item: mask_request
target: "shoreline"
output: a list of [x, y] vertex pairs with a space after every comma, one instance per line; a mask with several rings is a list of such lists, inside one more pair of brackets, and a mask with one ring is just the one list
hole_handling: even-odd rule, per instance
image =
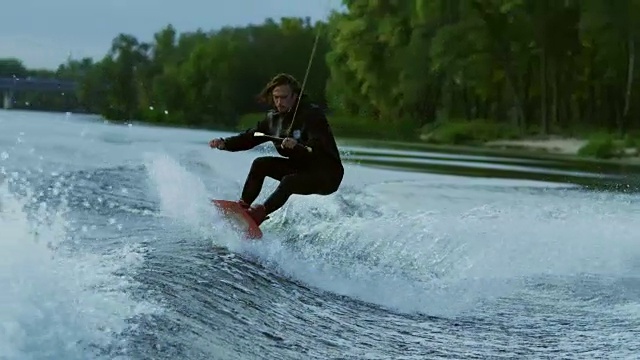
[[637, 167], [640, 171], [640, 155], [631, 155], [606, 159], [579, 155], [578, 152], [581, 147], [588, 143], [588, 140], [570, 137], [551, 136], [547, 139], [533, 138], [526, 138], [514, 140], [495, 140], [475, 145], [462, 145], [436, 144], [419, 141], [407, 141], [337, 137], [347, 145], [373, 145], [399, 147], [409, 150], [417, 150], [470, 155], [480, 155], [538, 160], [547, 160], [608, 166], [626, 166]]
[[[360, 143], [398, 146], [408, 148], [440, 152], [467, 154], [475, 154], [500, 157], [563, 161], [608, 166], [626, 166], [637, 167], [640, 171], [640, 153], [625, 156], [606, 159], [589, 156], [578, 155], [579, 150], [589, 142], [586, 138], [566, 137], [558, 135], [550, 135], [545, 138], [533, 137], [510, 140], [493, 140], [480, 144], [472, 145], [436, 144], [418, 140], [388, 140], [364, 138], [355, 136], [351, 137], [342, 136], [335, 134], [336, 140], [346, 145]], [[188, 127], [171, 124], [150, 123], [143, 121], [133, 121], [134, 125], [150, 126], [183, 129], [188, 129], [221, 132], [235, 133], [239, 130], [231, 129]]]
[[587, 140], [575, 138], [565, 138], [555, 137], [557, 138], [541, 139], [502, 140], [487, 141], [483, 146], [491, 148], [511, 149], [516, 148], [531, 151], [541, 151], [553, 154], [557, 154], [578, 156], [578, 150], [588, 143]]
[[[637, 150], [626, 149], [626, 156], [605, 159], [591, 156], [583, 156], [578, 154], [579, 149], [588, 143], [588, 139], [572, 137], [565, 137], [558, 135], [550, 135], [545, 138], [533, 137], [510, 140], [493, 140], [478, 144], [455, 145], [451, 144], [437, 144], [419, 140], [390, 140], [374, 139], [355, 136], [342, 136], [338, 133], [335, 138], [346, 145], [355, 145], [359, 144], [368, 145], [392, 146], [408, 149], [448, 153], [471, 154], [512, 158], [522, 158], [527, 159], [565, 161], [577, 163], [608, 165], [613, 166], [631, 166], [640, 168], [640, 154]], [[128, 125], [167, 128], [198, 130], [235, 133], [237, 130], [230, 128], [204, 127], [198, 126], [180, 126], [180, 124], [158, 123], [137, 120], [131, 121], [115, 121], [106, 119], [101, 114], [79, 113], [72, 113], [73, 115], [92, 116], [99, 116], [101, 120], [116, 126]], [[29, 111], [44, 112], [40, 110], [22, 109], [11, 109], [10, 111]]]
[[624, 156], [615, 157], [607, 159], [580, 155], [579, 150], [584, 146], [588, 144], [589, 140], [570, 137], [560, 137], [556, 136], [545, 139], [531, 139], [507, 140], [498, 140], [486, 142], [483, 147], [506, 150], [520, 149], [532, 153], [540, 152], [555, 155], [568, 157], [575, 160], [601, 163], [635, 165], [640, 166], [640, 155], [636, 149], [630, 148], [624, 149]]

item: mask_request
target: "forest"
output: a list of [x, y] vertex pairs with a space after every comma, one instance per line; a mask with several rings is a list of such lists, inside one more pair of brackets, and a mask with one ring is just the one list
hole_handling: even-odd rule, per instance
[[78, 80], [80, 86], [72, 101], [44, 93], [29, 101], [43, 108], [60, 109], [66, 107], [99, 114], [117, 121], [134, 120], [166, 125], [226, 129], [237, 129], [251, 125], [265, 109], [259, 106], [255, 97], [265, 83], [278, 72], [291, 73], [302, 82], [318, 35], [305, 91], [315, 101], [325, 106], [338, 135], [402, 139], [422, 138], [427, 141], [457, 143], [537, 135], [562, 134], [579, 135], [600, 132], [622, 135], [634, 134], [640, 127], [640, 81], [636, 57], [640, 32], [640, 0], [344, 0], [345, 11], [333, 11], [325, 20], [312, 23], [308, 18], [267, 19], [261, 24], [179, 32], [170, 24], [159, 30], [149, 42], [128, 34], [117, 34], [101, 60], [71, 59], [54, 71], [24, 69], [16, 59], [0, 60], [0, 77], [18, 73]]

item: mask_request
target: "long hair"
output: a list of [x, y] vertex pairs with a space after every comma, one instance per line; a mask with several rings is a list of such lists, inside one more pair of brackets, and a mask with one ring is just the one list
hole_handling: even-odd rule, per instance
[[285, 85], [289, 85], [293, 93], [296, 94], [300, 99], [301, 85], [292, 75], [284, 73], [280, 73], [273, 77], [265, 86], [257, 96], [259, 102], [273, 106], [273, 102], [272, 93], [273, 89], [279, 86]]

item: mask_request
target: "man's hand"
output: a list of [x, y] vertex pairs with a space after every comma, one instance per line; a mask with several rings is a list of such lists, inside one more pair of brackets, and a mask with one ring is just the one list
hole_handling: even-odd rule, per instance
[[281, 144], [281, 147], [290, 149], [294, 148], [297, 144], [297, 142], [295, 139], [288, 137], [283, 140]]
[[221, 138], [216, 138], [218, 139], [214, 139], [209, 142], [209, 145], [211, 148], [224, 149], [225, 145], [225, 143], [223, 139]]

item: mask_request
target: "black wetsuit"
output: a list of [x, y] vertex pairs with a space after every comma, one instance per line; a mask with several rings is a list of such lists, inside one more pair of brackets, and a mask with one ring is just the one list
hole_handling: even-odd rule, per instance
[[344, 170], [336, 142], [324, 113], [318, 106], [301, 101], [290, 133], [287, 132], [292, 120], [295, 107], [287, 113], [281, 114], [273, 110], [269, 111], [266, 117], [253, 128], [234, 136], [225, 138], [225, 150], [234, 152], [250, 149], [270, 139], [252, 136], [256, 131], [280, 137], [291, 137], [297, 140], [299, 144], [312, 148], [311, 153], [300, 145], [290, 149], [283, 149], [278, 141], [273, 141], [279, 154], [284, 157], [267, 156], [256, 158], [253, 162], [242, 192], [242, 200], [250, 204], [257, 198], [267, 176], [280, 181], [279, 186], [264, 203], [266, 213], [269, 214], [283, 206], [292, 194], [316, 194], [327, 195], [336, 192], [343, 179]]

